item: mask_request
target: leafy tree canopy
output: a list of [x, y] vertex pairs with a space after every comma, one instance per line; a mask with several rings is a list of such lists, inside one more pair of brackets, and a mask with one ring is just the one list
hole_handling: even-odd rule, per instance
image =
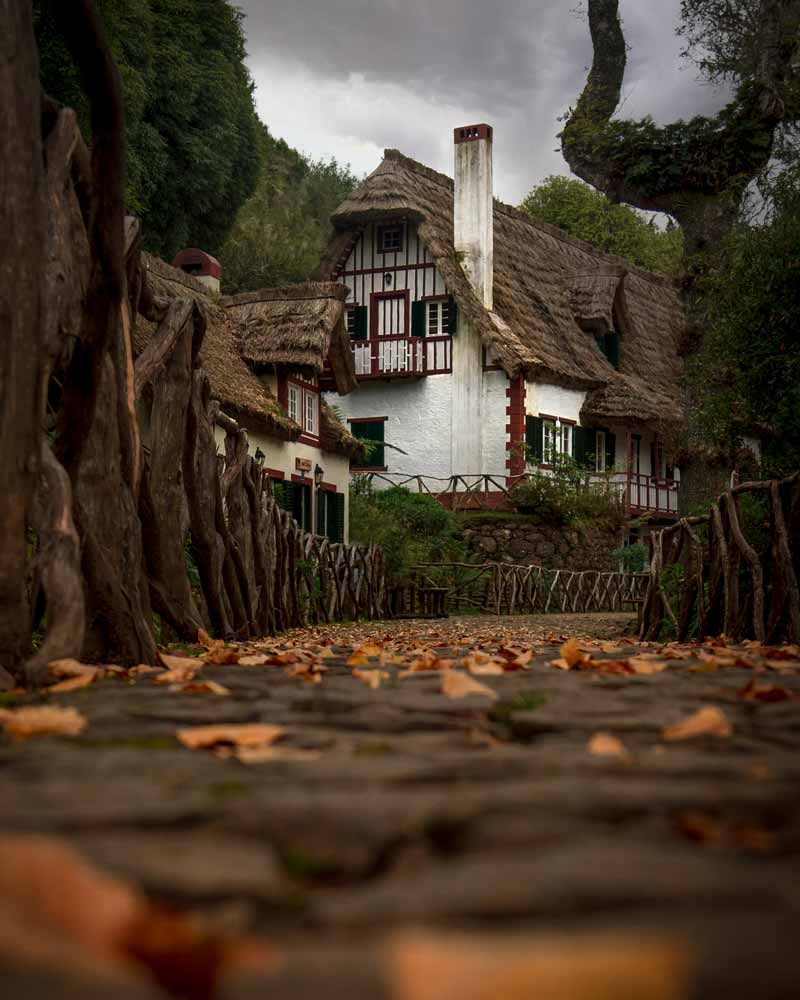
[[585, 240], [600, 249], [626, 258], [642, 267], [668, 274], [677, 274], [682, 254], [682, 235], [679, 229], [670, 224], [666, 230], [661, 230], [633, 209], [613, 202], [608, 198], [579, 180], [561, 176], [550, 176], [541, 184], [533, 188], [521, 204], [521, 209], [538, 218], [562, 229], [570, 235]]
[[341, 166], [334, 160], [309, 161], [282, 140], [275, 140], [262, 125], [259, 141], [263, 165], [255, 192], [241, 209], [230, 233], [219, 253], [225, 291], [231, 293], [305, 280], [316, 269], [331, 232], [330, 215], [358, 182], [347, 166]]
[[[96, 0], [122, 78], [125, 98], [128, 148], [127, 209], [143, 219], [146, 248], [169, 259], [183, 246], [197, 245], [213, 253], [221, 245], [235, 214], [253, 190], [259, 170], [258, 121], [254, 108], [251, 81], [246, 66], [241, 12], [226, 0]], [[56, 28], [53, 12], [56, 0], [34, 0], [34, 14], [40, 50], [41, 74], [46, 93], [77, 110], [85, 136], [90, 136], [88, 109], [77, 72]]]
[[707, 275], [700, 288], [700, 304], [708, 325], [701, 352], [690, 363], [689, 376], [694, 397], [699, 401], [698, 418], [712, 443], [727, 450], [756, 429], [764, 440], [763, 464], [765, 474], [784, 475], [800, 468], [800, 329], [796, 320], [800, 312], [800, 166], [783, 172], [771, 186], [772, 211], [765, 223], [753, 225], [741, 223], [732, 232], [718, 266]]

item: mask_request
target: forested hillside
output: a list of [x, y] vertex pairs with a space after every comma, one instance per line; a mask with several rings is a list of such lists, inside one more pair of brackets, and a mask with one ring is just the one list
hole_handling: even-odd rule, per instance
[[329, 216], [354, 186], [357, 180], [347, 166], [341, 166], [333, 159], [315, 162], [308, 160], [281, 140], [274, 139], [262, 125], [260, 144], [262, 168], [255, 192], [239, 212], [229, 236], [218, 252], [223, 268], [223, 287], [228, 293], [305, 280], [317, 266], [331, 231]]
[[[275, 140], [256, 116], [252, 83], [246, 65], [241, 11], [226, 0], [96, 0], [124, 85], [127, 133], [127, 210], [143, 219], [146, 249], [170, 260], [181, 247], [197, 245], [223, 259], [225, 290], [232, 291], [304, 279], [315, 267], [329, 234], [328, 217], [356, 179], [333, 161], [312, 163], [281, 140]], [[55, 0], [34, 0], [34, 17], [41, 54], [41, 74], [46, 93], [78, 111], [84, 136], [91, 136], [87, 103], [76, 70], [57, 28]]]

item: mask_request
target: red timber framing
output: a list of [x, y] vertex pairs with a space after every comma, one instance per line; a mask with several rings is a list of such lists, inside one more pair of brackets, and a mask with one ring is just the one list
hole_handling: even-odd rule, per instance
[[[452, 372], [452, 340], [450, 332], [436, 336], [412, 336], [412, 302], [447, 301], [449, 295], [430, 253], [419, 237], [414, 222], [401, 217], [366, 226], [352, 244], [347, 258], [341, 261], [333, 277], [349, 286], [350, 295], [345, 308], [352, 309], [358, 304], [369, 308], [368, 339], [351, 341], [358, 380], [405, 378]], [[388, 317], [381, 310], [384, 304], [402, 300], [404, 296], [405, 321], [398, 325], [399, 316], [392, 317], [391, 333], [381, 333], [379, 328]], [[401, 239], [396, 249], [383, 250], [382, 234], [388, 230], [399, 231]], [[326, 390], [331, 385], [327, 370], [322, 381]], [[415, 320], [413, 333], [419, 332]]]
[[526, 468], [525, 444], [526, 390], [524, 375], [519, 375], [510, 380], [506, 392], [508, 403], [506, 410], [507, 419], [506, 430], [507, 442], [506, 447], [508, 454], [505, 465], [508, 471], [507, 481], [512, 484], [515, 477], [524, 475]]

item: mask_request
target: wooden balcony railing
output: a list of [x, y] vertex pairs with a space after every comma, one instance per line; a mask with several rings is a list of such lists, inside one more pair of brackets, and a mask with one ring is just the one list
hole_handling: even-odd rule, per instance
[[678, 517], [678, 495], [679, 483], [675, 480], [650, 475], [631, 473], [625, 477], [626, 484], [628, 508], [633, 512], [648, 512], [663, 516]]
[[451, 372], [452, 368], [452, 340], [449, 336], [424, 338], [399, 336], [386, 336], [364, 341], [355, 341], [352, 345], [356, 375], [360, 379], [375, 377], [413, 377]]

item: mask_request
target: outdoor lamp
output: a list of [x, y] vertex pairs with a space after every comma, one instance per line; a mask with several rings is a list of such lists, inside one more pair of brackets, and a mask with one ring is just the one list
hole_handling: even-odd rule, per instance
[[324, 471], [320, 465], [316, 463], [314, 471], [314, 479], [316, 487], [320, 488], [322, 484], [324, 475]]

